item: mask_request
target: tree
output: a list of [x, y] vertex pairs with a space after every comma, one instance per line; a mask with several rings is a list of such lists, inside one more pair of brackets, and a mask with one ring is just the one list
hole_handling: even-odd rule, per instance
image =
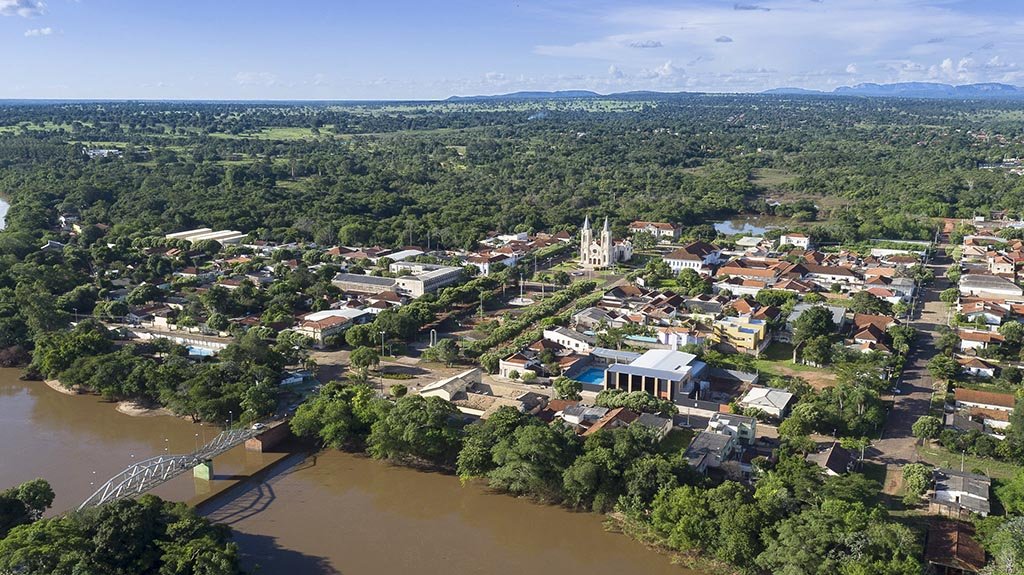
[[547, 426], [529, 425], [516, 428], [514, 432], [497, 443], [492, 451], [494, 468], [487, 473], [489, 484], [494, 488], [518, 495], [529, 495], [543, 500], [556, 501], [562, 498], [563, 473], [573, 460], [578, 449], [574, 432], [560, 426]]
[[919, 463], [910, 463], [902, 467], [903, 482], [905, 494], [904, 501], [907, 505], [912, 505], [920, 502], [920, 498], [925, 492], [930, 484], [932, 471], [930, 467]]
[[638, 251], [644, 251], [652, 249], [656, 244], [656, 239], [654, 235], [648, 232], [643, 231], [633, 234], [631, 240], [634, 248]]
[[459, 358], [459, 349], [454, 339], [446, 338], [438, 340], [436, 344], [424, 350], [423, 356], [429, 360], [442, 363], [449, 367]]
[[42, 479], [34, 479], [0, 493], [0, 539], [6, 536], [9, 531], [16, 526], [30, 523], [39, 519], [42, 515], [52, 504], [54, 497], [54, 493], [48, 482]]
[[349, 361], [352, 366], [365, 372], [371, 366], [379, 364], [380, 357], [379, 353], [375, 348], [363, 346], [352, 351], [349, 357]]
[[833, 321], [832, 313], [827, 307], [821, 306], [814, 306], [803, 311], [796, 319], [793, 323], [794, 335], [794, 343], [802, 343], [819, 336], [829, 336], [834, 332], [835, 328]]
[[564, 377], [558, 377], [551, 383], [556, 392], [559, 399], [576, 400], [580, 400], [583, 387], [581, 382]]
[[954, 380], [961, 370], [959, 363], [954, 358], [942, 355], [933, 357], [928, 363], [927, 368], [930, 374], [937, 379], [948, 381]]
[[1021, 346], [1024, 341], [1024, 323], [1017, 321], [1006, 321], [998, 327], [999, 334], [1003, 336], [1006, 343], [1012, 346]]
[[804, 361], [818, 366], [824, 366], [830, 363], [832, 358], [832, 348], [830, 340], [828, 336], [816, 336], [806, 341], [801, 350], [801, 354]]
[[992, 556], [993, 560], [985, 571], [986, 575], [1021, 575], [1024, 562], [1024, 517], [1017, 516], [1008, 519], [992, 534], [986, 546]]
[[110, 503], [93, 512], [43, 519], [14, 529], [0, 544], [0, 572], [33, 575], [76, 575], [82, 573], [131, 573], [215, 575], [238, 575], [242, 573], [237, 545], [230, 540], [230, 530], [225, 526], [212, 524], [184, 504], [165, 502], [147, 493], [137, 500], [125, 499]]
[[564, 286], [571, 284], [571, 278], [568, 273], [563, 270], [557, 270], [553, 275], [553, 280], [557, 285]]
[[952, 287], [942, 291], [939, 296], [940, 300], [950, 306], [955, 305], [959, 299], [960, 295], [959, 289], [956, 287]]
[[1018, 471], [1014, 477], [996, 488], [995, 492], [1000, 502], [1008, 514], [1024, 515], [1024, 471]]
[[538, 420], [509, 406], [501, 406], [488, 419], [475, 422], [466, 428], [462, 447], [457, 458], [457, 474], [464, 480], [485, 475], [495, 467], [492, 451], [498, 442], [511, 436], [517, 428], [526, 425], [540, 425]]
[[912, 426], [912, 432], [914, 436], [923, 439], [936, 439], [943, 428], [942, 422], [938, 417], [924, 415], [918, 418]]
[[936, 346], [946, 354], [950, 354], [959, 347], [960, 339], [956, 332], [945, 325], [939, 327], [938, 331], [939, 335], [936, 341]]
[[872, 294], [866, 291], [861, 291], [854, 294], [851, 298], [849, 304], [849, 309], [855, 313], [870, 314], [887, 315], [892, 312], [891, 304]]
[[322, 387], [320, 393], [300, 405], [290, 422], [291, 429], [298, 436], [318, 439], [324, 446], [337, 449], [359, 444], [364, 441], [374, 423], [390, 409], [391, 403], [378, 397], [372, 388], [366, 385], [345, 385], [339, 382], [329, 382]]
[[837, 500], [825, 500], [818, 506], [810, 507], [781, 521], [766, 539], [766, 548], [756, 559], [757, 566], [768, 572], [816, 575], [878, 573], [897, 575], [910, 575], [920, 573], [920, 566], [915, 558], [918, 552], [914, 534], [906, 527], [886, 520], [885, 512], [878, 509], [868, 510], [863, 503]]
[[373, 424], [367, 441], [369, 453], [376, 458], [403, 461], [421, 461], [442, 466], [454, 465], [462, 441], [454, 419], [458, 412], [454, 405], [438, 397], [425, 397], [418, 395], [407, 395], [397, 400], [394, 407]]

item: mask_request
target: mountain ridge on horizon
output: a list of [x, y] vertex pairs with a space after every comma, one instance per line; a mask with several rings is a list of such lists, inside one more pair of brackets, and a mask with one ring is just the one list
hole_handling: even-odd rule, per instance
[[[840, 86], [830, 91], [795, 87], [779, 87], [756, 92], [742, 92], [737, 94], [795, 95], [885, 97], [935, 99], [1024, 99], [1024, 88], [1008, 84], [992, 82], [956, 85], [934, 82], [920, 82], [874, 83], [858, 83], [852, 86]], [[712, 92], [667, 92], [647, 90], [640, 90], [602, 94], [588, 90], [556, 90], [552, 91], [520, 91], [502, 94], [462, 96], [451, 96], [445, 99], [446, 102], [464, 102], [498, 100], [557, 99], [602, 98], [648, 95], [672, 95], [714, 93]]]

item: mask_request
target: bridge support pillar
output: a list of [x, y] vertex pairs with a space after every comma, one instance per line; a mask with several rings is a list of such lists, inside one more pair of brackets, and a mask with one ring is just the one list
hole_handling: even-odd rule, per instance
[[193, 468], [193, 473], [195, 478], [206, 480], [212, 480], [214, 476], [212, 460], [208, 459], [199, 464]]

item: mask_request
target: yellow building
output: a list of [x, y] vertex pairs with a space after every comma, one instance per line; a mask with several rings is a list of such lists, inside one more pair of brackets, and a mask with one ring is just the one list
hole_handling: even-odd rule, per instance
[[764, 320], [754, 319], [748, 316], [726, 317], [716, 321], [713, 326], [713, 332], [710, 338], [714, 344], [723, 346], [728, 351], [734, 351], [757, 356], [767, 346], [770, 341], [767, 324]]

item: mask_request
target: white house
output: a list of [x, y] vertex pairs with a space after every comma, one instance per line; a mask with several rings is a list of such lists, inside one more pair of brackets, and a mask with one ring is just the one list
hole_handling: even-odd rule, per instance
[[582, 354], [589, 353], [594, 347], [596, 342], [594, 338], [571, 329], [559, 326], [543, 330], [543, 338], [558, 344], [565, 348], [570, 349]]
[[965, 511], [986, 517], [990, 511], [989, 493], [991, 481], [987, 476], [948, 469], [936, 469], [933, 473], [934, 493], [930, 503], [930, 511], [954, 516], [958, 516]]
[[957, 360], [961, 367], [961, 371], [966, 374], [978, 377], [991, 378], [995, 376], [997, 366], [980, 358], [974, 357], [962, 358]]
[[1024, 294], [1024, 290], [1012, 281], [1000, 276], [981, 274], [966, 274], [961, 276], [959, 284], [960, 295], [996, 298], [1019, 298]]
[[810, 248], [811, 242], [810, 237], [804, 234], [798, 233], [790, 233], [788, 234], [784, 234], [779, 237], [779, 246], [790, 245], [805, 250]]
[[1012, 412], [1016, 403], [1015, 396], [1010, 393], [1003, 393], [983, 391], [961, 388], [957, 388], [954, 393], [955, 399], [955, 406], [957, 409], [974, 408], [979, 408], [1000, 411]]
[[734, 437], [739, 441], [748, 444], [752, 444], [756, 437], [756, 428], [757, 422], [756, 418], [736, 414], [714, 413], [708, 422], [707, 431], [728, 435]]
[[765, 387], [752, 387], [748, 393], [738, 402], [741, 407], [746, 408], [756, 408], [777, 418], [782, 418], [787, 412], [794, 398], [793, 394], [787, 391], [780, 389]]
[[1000, 345], [1004, 340], [1003, 336], [996, 332], [981, 331], [973, 330], [959, 330], [958, 335], [960, 339], [959, 347], [960, 351], [964, 351], [980, 349], [986, 349], [991, 345]]
[[721, 248], [701, 241], [696, 241], [675, 250], [663, 258], [673, 272], [677, 273], [684, 269], [693, 269], [699, 272], [710, 272], [709, 267], [721, 264]]

